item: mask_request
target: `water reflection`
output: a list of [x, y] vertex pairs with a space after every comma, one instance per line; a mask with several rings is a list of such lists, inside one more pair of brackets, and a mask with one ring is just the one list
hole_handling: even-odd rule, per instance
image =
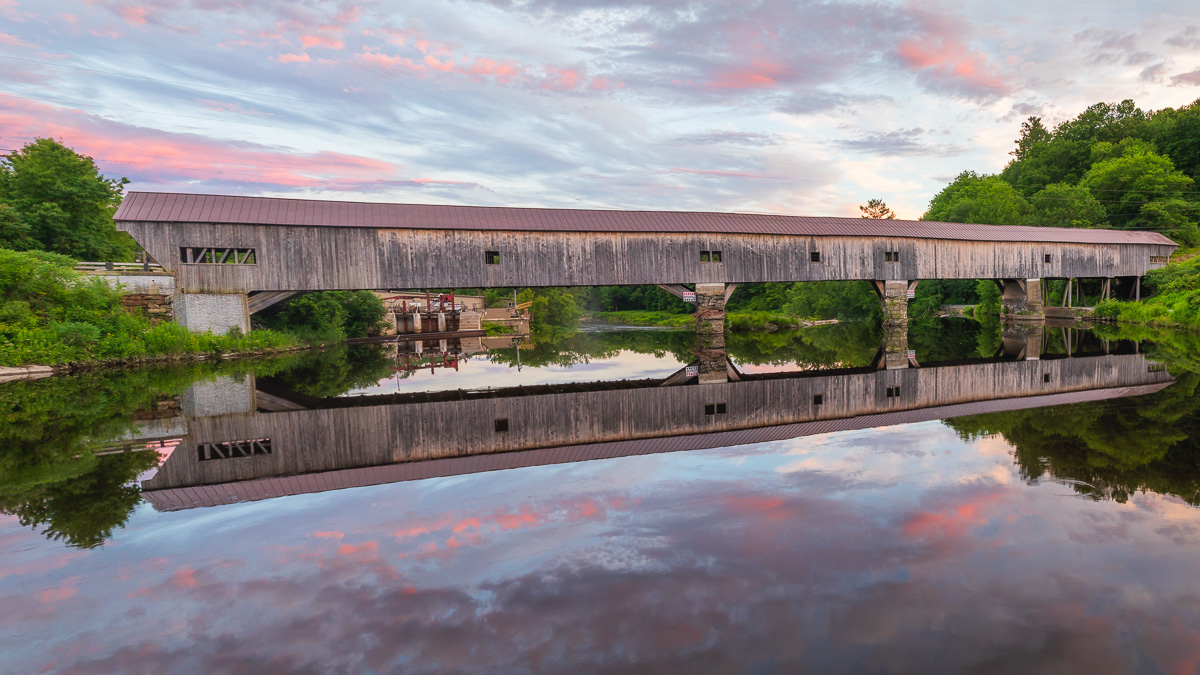
[[[1198, 397], [1200, 344], [1183, 334], [1091, 332], [992, 333], [966, 323], [910, 330], [903, 368], [889, 369], [880, 334], [850, 325], [810, 334], [731, 335], [725, 354], [696, 349], [692, 336], [662, 332], [584, 336], [477, 352], [424, 344], [418, 370], [390, 345], [312, 353], [266, 362], [65, 378], [0, 387], [3, 426], [0, 534], [0, 647], [14, 672], [291, 670], [392, 672], [602, 670], [1027, 670], [1164, 671], [1194, 668], [1195, 556], [1200, 550]], [[609, 363], [568, 383], [554, 376], [516, 379], [527, 372]], [[441, 383], [478, 368], [489, 376], [453, 387]], [[137, 476], [150, 503], [138, 505]]]

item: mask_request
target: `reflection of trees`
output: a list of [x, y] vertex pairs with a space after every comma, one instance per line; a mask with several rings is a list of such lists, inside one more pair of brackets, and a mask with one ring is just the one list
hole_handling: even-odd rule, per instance
[[88, 466], [80, 473], [62, 480], [37, 484], [22, 491], [0, 494], [0, 511], [16, 515], [22, 525], [39, 528], [45, 536], [77, 547], [90, 548], [103, 544], [116, 528], [123, 526], [140, 499], [138, 487], [131, 483], [138, 474], [155, 466], [158, 461], [158, 454], [149, 450], [96, 457], [89, 455], [81, 461]]
[[[922, 363], [934, 363], [948, 361], [964, 360], [978, 357], [979, 336], [983, 329], [980, 323], [969, 319], [959, 318], [913, 321], [909, 326], [908, 339], [909, 347], [915, 351], [917, 359]], [[991, 357], [995, 351], [986, 355]]]
[[45, 534], [73, 546], [88, 547], [99, 545], [125, 522], [138, 501], [138, 489], [130, 483], [142, 472], [156, 465], [158, 454], [150, 451], [98, 456], [92, 450], [134, 429], [137, 412], [152, 410], [155, 402], [180, 393], [193, 382], [221, 374], [240, 374], [250, 370], [268, 370], [293, 361], [289, 358], [258, 363], [189, 364], [185, 366], [96, 373], [0, 385], [0, 512], [16, 515], [24, 525], [42, 528]]
[[307, 352], [289, 361], [287, 368], [275, 373], [273, 379], [288, 390], [318, 398], [336, 397], [356, 388], [375, 385], [380, 381], [393, 376], [391, 368], [393, 361], [389, 345], [377, 344], [366, 344], [336, 347], [328, 350]]
[[488, 355], [489, 361], [515, 367], [518, 362], [524, 366], [535, 367], [554, 365], [567, 367], [596, 359], [613, 358], [623, 351], [654, 355], [660, 357], [670, 354], [680, 361], [687, 362], [693, 359], [696, 345], [696, 335], [687, 331], [604, 331], [598, 332], [534, 334], [532, 348], [516, 348], [492, 349]]
[[726, 342], [729, 356], [739, 362], [757, 365], [778, 365], [792, 363], [811, 369], [846, 368], [863, 367], [871, 364], [881, 345], [882, 333], [878, 324], [864, 322], [844, 322], [838, 324], [815, 326], [797, 331], [781, 331], [773, 333], [726, 333]]
[[1180, 375], [1176, 384], [1151, 396], [973, 416], [945, 421], [965, 438], [1000, 433], [1016, 448], [1016, 459], [1024, 475], [1035, 480], [1043, 476], [1070, 480], [1076, 491], [1097, 499], [1110, 498], [1123, 502], [1134, 491], [1145, 490], [1174, 495], [1200, 506], [1200, 397], [1195, 396], [1200, 376], [1190, 372]]

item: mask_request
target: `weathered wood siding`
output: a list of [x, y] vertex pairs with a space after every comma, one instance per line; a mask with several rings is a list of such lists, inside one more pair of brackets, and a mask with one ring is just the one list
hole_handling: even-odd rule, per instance
[[[580, 444], [670, 437], [811, 422], [975, 402], [1171, 382], [1172, 378], [1139, 353], [1038, 361], [1005, 362], [705, 385], [614, 390], [503, 398], [232, 415], [188, 420], [189, 434], [145, 488], [160, 489], [237, 481], [270, 476]], [[196, 444], [244, 440], [270, 437], [274, 451], [269, 455], [198, 462]], [[727, 414], [705, 415], [705, 405], [725, 402]], [[495, 432], [496, 419], [508, 420], [508, 432]], [[900, 386], [900, 397], [887, 397], [887, 388]], [[814, 405], [814, 395], [822, 395], [822, 405]]]
[[[228, 292], [340, 289], [450, 288], [816, 281], [866, 279], [881, 280], [1100, 277], [1138, 276], [1162, 264], [1150, 264], [1151, 256], [1168, 256], [1175, 248], [1167, 245], [1015, 243], [836, 236], [808, 237], [770, 235], [530, 232], [505, 232], [126, 222], [120, 224], [165, 267], [175, 272], [178, 286], [185, 291]], [[216, 265], [179, 263], [180, 246], [254, 247], [259, 261], [256, 265]], [[700, 251], [721, 251], [721, 263], [700, 261]], [[485, 265], [485, 250], [500, 252], [499, 265]], [[886, 251], [899, 251], [900, 262], [885, 262]], [[810, 262], [814, 250], [822, 255], [819, 263]]]

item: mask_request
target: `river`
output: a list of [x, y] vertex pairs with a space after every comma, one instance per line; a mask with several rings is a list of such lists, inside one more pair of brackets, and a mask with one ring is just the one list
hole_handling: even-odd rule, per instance
[[1197, 672], [1200, 652], [1200, 338], [1182, 333], [1064, 326], [999, 334], [964, 319], [912, 324], [901, 368], [885, 356], [879, 328], [849, 323], [767, 334], [729, 334], [725, 350], [699, 349], [690, 331], [600, 330], [538, 339], [358, 345], [261, 360], [211, 363], [0, 383], [0, 672], [930, 672]]

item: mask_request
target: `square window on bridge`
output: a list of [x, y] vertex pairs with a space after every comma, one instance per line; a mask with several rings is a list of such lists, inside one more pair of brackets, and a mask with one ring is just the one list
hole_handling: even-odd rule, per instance
[[810, 263], [821, 263], [821, 256], [820, 252], [816, 251], [812, 251], [810, 254]]
[[1044, 263], [1048, 264], [1051, 263], [1052, 259], [1051, 254], [1044, 254]]
[[711, 251], [711, 261], [715, 263], [722, 263], [722, 252], [717, 250]]
[[899, 251], [885, 251], [885, 262], [899, 262]]
[[700, 262], [711, 262], [711, 252], [703, 249], [700, 253]]
[[899, 398], [901, 394], [901, 390], [900, 386], [896, 386], [892, 387], [887, 387], [886, 394], [886, 398]]
[[1050, 383], [1051, 381], [1051, 375], [1048, 373], [1044, 374], [1043, 375], [1043, 383]]
[[254, 248], [232, 247], [180, 247], [180, 262], [192, 264], [229, 264], [256, 265], [256, 252]]
[[813, 396], [813, 406], [819, 406], [823, 404], [823, 395], [819, 394]]
[[499, 251], [485, 251], [485, 263], [488, 265], [500, 265], [500, 255]]
[[723, 402], [721, 403], [705, 405], [705, 415], [708, 416], [719, 414], [725, 414], [727, 411], [727, 404]]
[[496, 433], [503, 433], [509, 431], [509, 424], [507, 418], [503, 418], [499, 419], [494, 419], [494, 428]]

